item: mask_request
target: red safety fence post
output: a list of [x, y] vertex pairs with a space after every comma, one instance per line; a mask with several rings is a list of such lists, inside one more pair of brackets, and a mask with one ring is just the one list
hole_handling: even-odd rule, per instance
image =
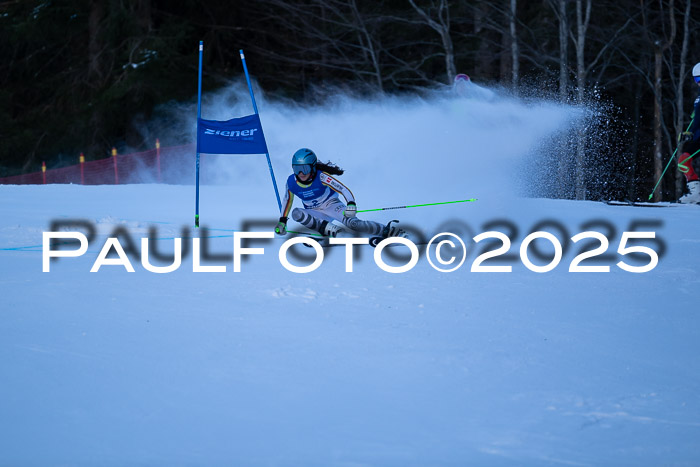
[[85, 157], [83, 153], [80, 153], [79, 161], [80, 163], [80, 172], [81, 184], [83, 185], [85, 184], [84, 179], [84, 169]]
[[162, 182], [161, 175], [160, 151], [160, 143], [158, 137], [156, 140], [156, 158], [157, 168], [158, 182], [160, 183]]
[[114, 168], [115, 184], [119, 184], [118, 170], [117, 159], [117, 149], [113, 146], [112, 151], [113, 162]]
[[42, 162], [42, 174], [43, 184], [46, 184], [46, 164], [43, 160]]

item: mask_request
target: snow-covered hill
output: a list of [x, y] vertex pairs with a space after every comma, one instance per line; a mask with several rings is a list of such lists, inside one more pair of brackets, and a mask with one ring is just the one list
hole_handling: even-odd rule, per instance
[[[428, 236], [445, 230], [461, 236], [469, 251], [464, 265], [453, 273], [437, 272], [423, 255], [412, 271], [393, 275], [376, 267], [371, 246], [360, 247], [353, 273], [346, 273], [343, 248], [329, 248], [321, 267], [309, 274], [294, 274], [281, 266], [277, 256], [281, 238], [251, 245], [265, 248], [265, 255], [250, 256], [235, 274], [231, 259], [234, 230], [270, 231], [278, 215], [264, 159], [249, 157], [230, 160], [230, 185], [202, 187], [202, 225], [208, 226], [210, 265], [226, 265], [226, 273], [193, 273], [191, 248], [177, 271], [165, 275], [148, 272], [132, 254], [133, 274], [121, 266], [102, 266], [98, 272], [89, 272], [108, 235], [121, 227], [121, 245], [129, 235], [138, 253], [140, 240], [154, 227], [159, 252], [172, 252], [174, 238], [192, 233], [194, 187], [153, 185], [113, 186], [0, 186], [0, 282], [3, 304], [0, 318], [0, 465], [548, 465], [693, 465], [700, 456], [700, 320], [699, 309], [700, 207], [641, 208], [608, 206], [600, 203], [518, 198], [508, 190], [504, 173], [493, 168], [516, 165], [524, 151], [569, 119], [567, 109], [481, 103], [478, 119], [463, 132], [440, 120], [442, 111], [428, 117], [433, 133], [418, 135], [410, 121], [421, 112], [386, 113], [336, 110], [329, 124], [318, 114], [309, 114], [302, 124], [278, 111], [263, 119], [279, 180], [287, 173], [288, 155], [298, 146], [309, 146], [348, 169], [341, 179], [353, 189], [361, 209], [476, 197], [478, 202], [362, 214], [366, 218], [385, 222], [394, 218]], [[53, 261], [49, 272], [42, 272], [42, 235], [54, 221], [85, 220], [97, 232], [84, 256]], [[568, 246], [558, 267], [541, 275], [526, 268], [518, 255], [524, 236], [538, 230], [549, 231]], [[610, 272], [571, 273], [567, 269], [582, 247], [566, 239], [592, 229], [610, 238], [607, 256], [593, 264], [610, 266]], [[471, 238], [495, 229], [513, 241], [507, 259], [483, 265], [511, 265], [511, 273], [482, 273], [469, 271], [483, 247]], [[617, 253], [623, 231], [655, 231], [656, 240], [643, 243], [659, 254], [659, 263], [650, 273], [634, 274], [615, 266], [620, 260], [638, 266], [650, 261], [641, 254], [637, 260]], [[490, 126], [478, 127], [491, 112], [505, 123], [504, 136], [515, 132], [517, 143], [505, 137], [494, 147]], [[456, 149], [478, 145], [495, 149], [489, 161], [467, 150], [457, 158]], [[533, 247], [552, 257], [546, 240], [536, 240], [528, 257], [539, 266], [550, 261], [534, 257]], [[433, 125], [450, 127], [438, 135]], [[398, 141], [393, 151], [386, 140]]]

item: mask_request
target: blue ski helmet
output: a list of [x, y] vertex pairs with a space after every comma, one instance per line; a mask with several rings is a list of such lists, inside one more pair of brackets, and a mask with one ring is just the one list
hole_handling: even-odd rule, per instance
[[298, 181], [298, 173], [311, 174], [311, 180], [315, 179], [316, 171], [317, 157], [313, 151], [307, 148], [301, 148], [295, 152], [292, 158], [292, 166], [294, 173]]

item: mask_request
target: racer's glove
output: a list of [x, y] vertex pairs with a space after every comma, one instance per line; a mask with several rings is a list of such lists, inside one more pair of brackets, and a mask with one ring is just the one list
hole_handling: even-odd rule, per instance
[[694, 138], [694, 134], [691, 132], [687, 131], [679, 134], [678, 139], [679, 142], [685, 142], [692, 141]]
[[356, 204], [355, 202], [351, 201], [347, 203], [347, 206], [344, 212], [344, 216], [346, 217], [350, 217], [351, 218], [356, 216], [357, 209]]
[[285, 235], [286, 233], [286, 225], [288, 218], [286, 217], [280, 217], [279, 221], [277, 225], [274, 230], [276, 234], [281, 235]]

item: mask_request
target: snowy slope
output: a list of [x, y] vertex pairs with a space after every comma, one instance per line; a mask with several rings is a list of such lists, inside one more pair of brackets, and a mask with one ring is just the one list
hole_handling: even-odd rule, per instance
[[[413, 270], [403, 274], [388, 274], [374, 264], [371, 247], [362, 247], [353, 273], [345, 273], [343, 249], [331, 248], [319, 270], [305, 275], [286, 271], [276, 258], [281, 239], [263, 243], [266, 253], [243, 262], [241, 273], [233, 273], [230, 258], [207, 263], [227, 266], [226, 273], [193, 273], [191, 254], [173, 274], [151, 274], [134, 259], [134, 274], [117, 265], [89, 272], [108, 233], [121, 226], [137, 241], [156, 227], [159, 251], [172, 251], [172, 240], [192, 225], [193, 186], [0, 186], [0, 282], [3, 298], [0, 327], [0, 465], [552, 465], [693, 465], [700, 457], [700, 317], [698, 313], [700, 207], [645, 208], [608, 206], [600, 203], [518, 198], [488, 179], [494, 162], [508, 160], [506, 142], [489, 163], [475, 157], [447, 158], [456, 168], [430, 177], [433, 166], [420, 158], [422, 138], [383, 159], [361, 149], [362, 138], [348, 136], [332, 159], [349, 169], [342, 179], [355, 191], [360, 209], [477, 197], [479, 202], [363, 214], [364, 218], [385, 221], [395, 218], [427, 234], [450, 230], [464, 238], [469, 253], [463, 267], [451, 274], [434, 271], [423, 256]], [[202, 224], [209, 227], [211, 253], [231, 255], [233, 231], [249, 220], [274, 222], [278, 216], [264, 161], [253, 157], [231, 161], [231, 185], [202, 187]], [[580, 246], [570, 246], [558, 268], [540, 275], [527, 269], [517, 256], [520, 241], [543, 220], [561, 241], [585, 230], [599, 230], [610, 237], [608, 273], [570, 273], [567, 268]], [[50, 273], [42, 272], [42, 234], [53, 220], [84, 219], [97, 227], [98, 235], [84, 256], [53, 261]], [[662, 253], [657, 268], [645, 274], [627, 273], [614, 265], [623, 258], [616, 253], [620, 237], [633, 221], [644, 221], [662, 243], [647, 243]], [[500, 230], [512, 237], [512, 257], [501, 263], [513, 266], [513, 273], [469, 272], [480, 248], [470, 238], [488, 230]], [[537, 109], [499, 107], [519, 128], [527, 121], [533, 141], [557, 127], [552, 121], [536, 123]], [[265, 132], [281, 136], [273, 145], [332, 147], [328, 139], [305, 145], [281, 129], [282, 112], [272, 112]], [[476, 143], [484, 129], [453, 135], [450, 128], [442, 140], [451, 149]], [[393, 138], [410, 127], [411, 111], [386, 125]], [[384, 183], [390, 167], [402, 153], [404, 162], [394, 185]], [[272, 151], [278, 180], [286, 173], [286, 154]], [[357, 111], [334, 114], [350, 123]], [[380, 135], [381, 120], [368, 123]]]
[[[411, 272], [395, 275], [379, 270], [365, 247], [353, 273], [344, 273], [343, 253], [333, 249], [318, 271], [303, 276], [286, 271], [275, 257], [279, 242], [266, 244], [267, 254], [250, 258], [236, 274], [229, 263], [227, 273], [193, 273], [188, 258], [177, 272], [161, 275], [147, 272], [135, 261], [135, 274], [114, 265], [89, 273], [105, 237], [99, 237], [84, 257], [57, 260], [49, 273], [41, 273], [41, 232], [52, 218], [80, 218], [95, 222], [105, 233], [122, 224], [138, 239], [149, 225], [157, 226], [160, 238], [176, 237], [189, 218], [176, 212], [191, 201], [191, 187], [157, 186], [89, 187], [2, 187], [2, 286], [5, 305], [0, 325], [3, 383], [0, 392], [1, 460], [8, 465], [54, 462], [121, 464], [125, 462], [168, 463], [436, 464], [469, 461], [476, 463], [691, 463], [698, 459], [700, 366], [697, 304], [700, 210], [694, 206], [663, 209], [613, 207], [587, 202], [515, 199], [505, 205], [485, 202], [434, 209], [445, 217], [464, 216], [479, 233], [483, 224], [498, 217], [510, 219], [525, 232], [535, 220], [559, 218], [573, 235], [585, 221], [605, 219], [624, 229], [631, 219], [662, 220], [663, 227], [654, 229], [668, 247], [657, 268], [646, 274], [630, 274], [613, 267], [611, 273], [568, 273], [564, 264], [545, 275], [532, 272], [513, 259], [513, 273], [471, 273], [468, 266], [477, 255], [472, 250], [464, 267], [446, 275], [433, 270], [423, 258]], [[231, 254], [234, 223], [222, 221], [210, 247], [215, 254]], [[208, 188], [207, 192], [228, 200], [227, 188]], [[409, 220], [421, 219], [417, 208]]]

